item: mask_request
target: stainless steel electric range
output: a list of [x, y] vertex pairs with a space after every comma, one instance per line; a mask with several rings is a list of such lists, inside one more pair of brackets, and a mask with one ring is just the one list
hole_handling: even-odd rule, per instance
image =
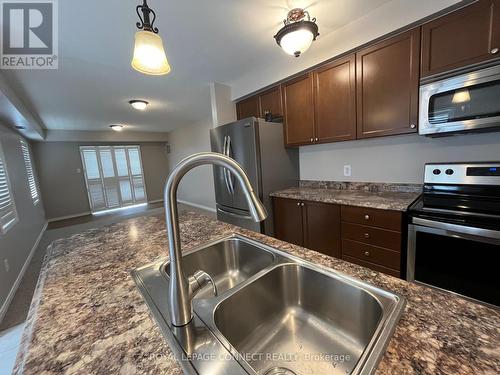
[[500, 162], [427, 164], [425, 168], [423, 195], [409, 208], [409, 223], [407, 269], [407, 279], [456, 293], [491, 305], [500, 306], [500, 220]]

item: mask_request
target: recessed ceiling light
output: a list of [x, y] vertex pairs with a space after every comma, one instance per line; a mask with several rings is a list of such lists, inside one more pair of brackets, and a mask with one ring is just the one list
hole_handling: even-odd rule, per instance
[[115, 131], [121, 131], [123, 130], [123, 126], [122, 125], [118, 125], [116, 124], [114, 125], [110, 125], [110, 128]]
[[150, 103], [144, 100], [132, 100], [128, 102], [134, 109], [143, 111], [144, 110], [146, 109], [149, 104]]

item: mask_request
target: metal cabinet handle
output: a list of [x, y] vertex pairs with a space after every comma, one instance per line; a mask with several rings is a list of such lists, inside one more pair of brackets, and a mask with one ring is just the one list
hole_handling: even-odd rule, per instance
[[364, 216], [364, 218], [366, 221], [370, 220], [370, 216], [368, 214]]
[[410, 127], [411, 129], [415, 129], [416, 127], [416, 125], [415, 124], [411, 124]]
[[318, 140], [319, 142], [319, 138], [315, 138], [316, 143]]
[[314, 138], [310, 138], [310, 141], [311, 143], [314, 142]]
[[370, 256], [370, 252], [369, 251], [365, 251], [364, 254], [365, 256], [369, 257]]
[[304, 206], [306, 204], [302, 203], [301, 202], [301, 206]]
[[499, 52], [499, 48], [494, 48], [490, 51], [491, 53], [492, 54], [497, 54]]
[[369, 233], [365, 233], [364, 236], [365, 239], [369, 239], [370, 237]]
[[300, 206], [302, 204], [299, 202], [298, 201], [297, 206]]

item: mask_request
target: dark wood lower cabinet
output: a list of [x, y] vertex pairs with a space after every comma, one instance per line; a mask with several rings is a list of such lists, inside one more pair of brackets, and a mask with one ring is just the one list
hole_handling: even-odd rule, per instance
[[340, 205], [311, 202], [305, 202], [303, 213], [304, 213], [305, 243], [306, 247], [334, 257], [341, 258], [340, 225]]
[[277, 238], [304, 247], [329, 255], [340, 258], [341, 254], [340, 229], [340, 205], [328, 204], [316, 202], [310, 202], [281, 198], [273, 198], [275, 234]]
[[301, 246], [304, 246], [303, 222], [301, 202], [296, 200], [280, 198], [273, 198], [273, 206], [274, 222], [275, 234], [277, 238], [287, 242]]
[[401, 212], [348, 206], [273, 197], [275, 234], [277, 238], [304, 247], [397, 277], [401, 277], [402, 265], [402, 250], [405, 237], [402, 232], [403, 224], [403, 216]]

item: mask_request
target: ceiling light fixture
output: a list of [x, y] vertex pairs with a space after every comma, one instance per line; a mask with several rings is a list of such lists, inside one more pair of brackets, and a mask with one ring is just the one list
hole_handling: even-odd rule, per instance
[[150, 103], [144, 100], [130, 100], [129, 103], [133, 108], [137, 110], [144, 111], [147, 107], [149, 104]]
[[[144, 0], [142, 5], [136, 6], [136, 11], [140, 21], [135, 24], [140, 31], [136, 32], [135, 39], [135, 43], [133, 59], [131, 64], [134, 69], [142, 73], [150, 75], [164, 75], [169, 73], [171, 69], [166, 56], [161, 37], [158, 34], [159, 29], [153, 26], [156, 19], [156, 14], [148, 5], [146, 0]], [[142, 17], [140, 13], [142, 11]]]
[[115, 131], [119, 132], [123, 130], [123, 126], [121, 125], [117, 125], [117, 124], [115, 125], [110, 125], [110, 128]]
[[316, 18], [311, 19], [309, 13], [303, 9], [299, 8], [295, 8], [290, 11], [284, 21], [284, 25], [274, 37], [278, 45], [288, 54], [298, 57], [303, 53], [308, 50], [312, 43], [319, 35], [319, 30], [316, 22]]

